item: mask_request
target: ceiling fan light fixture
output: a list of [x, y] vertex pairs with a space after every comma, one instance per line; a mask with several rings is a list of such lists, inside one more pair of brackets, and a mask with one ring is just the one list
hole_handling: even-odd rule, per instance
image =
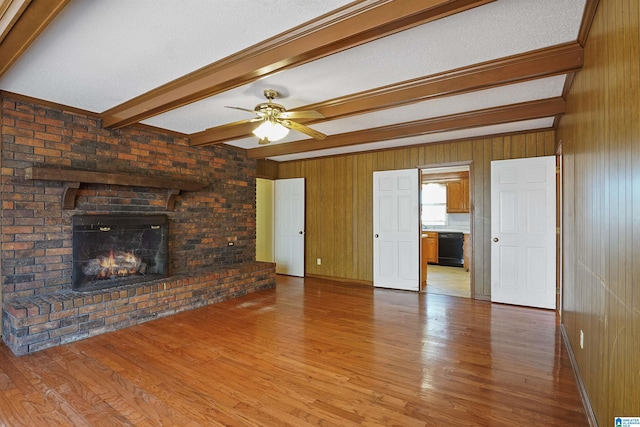
[[270, 141], [277, 141], [285, 137], [289, 133], [289, 129], [281, 124], [276, 122], [273, 122], [269, 120], [266, 120], [256, 128], [252, 133], [257, 136], [260, 140], [266, 139]]
[[317, 111], [311, 110], [307, 110], [287, 111], [285, 107], [279, 104], [273, 102], [273, 100], [278, 94], [275, 90], [268, 89], [263, 92], [269, 102], [257, 104], [252, 111], [245, 108], [229, 106], [225, 107], [253, 113], [258, 117], [233, 123], [230, 125], [238, 125], [246, 123], [259, 122], [263, 122], [251, 132], [259, 139], [259, 144], [267, 144], [272, 141], [277, 141], [282, 139], [288, 134], [291, 129], [311, 137], [317, 140], [323, 140], [328, 136], [307, 126], [290, 119], [319, 119], [324, 118], [323, 114]]

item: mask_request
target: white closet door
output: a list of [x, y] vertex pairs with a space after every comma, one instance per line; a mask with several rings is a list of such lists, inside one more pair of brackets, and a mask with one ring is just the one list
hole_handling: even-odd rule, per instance
[[374, 226], [374, 286], [405, 290], [419, 291], [419, 254], [420, 232], [419, 207], [419, 173], [418, 169], [374, 172], [374, 210], [373, 214]]
[[556, 162], [554, 156], [495, 161], [491, 163], [491, 301], [496, 302], [551, 309], [556, 308]]
[[275, 251], [276, 273], [300, 277], [304, 277], [305, 231], [305, 178], [275, 180]]

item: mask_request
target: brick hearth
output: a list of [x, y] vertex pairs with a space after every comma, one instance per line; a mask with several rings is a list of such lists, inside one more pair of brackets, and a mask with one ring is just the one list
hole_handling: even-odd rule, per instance
[[[274, 264], [255, 262], [255, 162], [244, 153], [224, 146], [190, 148], [187, 136], [160, 132], [148, 127], [132, 127], [116, 130], [102, 129], [99, 118], [91, 114], [46, 105], [9, 94], [2, 94], [2, 253], [3, 339], [16, 354], [22, 354], [121, 328], [158, 317], [216, 302], [275, 285]], [[71, 290], [72, 253], [71, 216], [110, 213], [166, 214], [169, 221], [169, 271], [166, 279], [121, 287], [116, 289], [80, 294]], [[167, 190], [158, 188], [92, 183], [81, 183], [74, 195], [75, 201], [70, 210], [63, 207], [64, 182], [29, 179], [25, 171], [31, 168], [47, 168], [101, 172], [203, 183], [202, 190], [181, 192], [171, 205], [167, 205]]]
[[67, 291], [13, 299], [5, 302], [3, 329], [6, 343], [16, 355], [20, 355], [127, 327], [153, 319], [200, 307], [244, 295], [248, 293], [274, 287], [275, 266], [269, 263], [249, 262], [231, 267], [221, 267], [211, 271], [163, 280], [86, 293]]

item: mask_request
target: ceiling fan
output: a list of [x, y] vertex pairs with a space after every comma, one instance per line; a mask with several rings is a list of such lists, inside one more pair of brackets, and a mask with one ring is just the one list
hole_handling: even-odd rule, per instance
[[226, 106], [226, 108], [231, 108], [254, 113], [257, 117], [252, 119], [242, 120], [233, 124], [240, 124], [250, 122], [262, 122], [253, 132], [259, 139], [259, 144], [267, 144], [272, 141], [276, 141], [285, 137], [291, 129], [295, 130], [318, 140], [326, 139], [326, 135], [309, 127], [289, 119], [314, 119], [325, 118], [322, 114], [317, 111], [312, 110], [300, 111], [287, 111], [285, 107], [272, 101], [278, 96], [278, 92], [272, 89], [267, 89], [263, 92], [268, 101], [257, 105], [251, 110], [239, 107]]

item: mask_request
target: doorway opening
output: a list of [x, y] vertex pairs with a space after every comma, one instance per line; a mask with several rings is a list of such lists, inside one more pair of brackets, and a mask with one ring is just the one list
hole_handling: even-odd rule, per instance
[[421, 261], [422, 281], [421, 287], [423, 292], [470, 298], [472, 294], [472, 282], [471, 278], [472, 252], [471, 244], [472, 238], [470, 165], [438, 165], [438, 167], [421, 167], [421, 188], [420, 192], [422, 257]]

